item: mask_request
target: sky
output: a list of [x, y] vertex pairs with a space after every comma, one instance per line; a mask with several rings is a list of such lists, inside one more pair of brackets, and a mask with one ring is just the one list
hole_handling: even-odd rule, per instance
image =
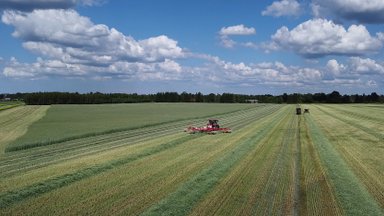
[[343, 94], [369, 94], [373, 91], [384, 95], [384, 0], [262, 0], [197, 0], [191, 1], [167, 0], [0, 0], [0, 93], [48, 91], [89, 92], [155, 93], [168, 91], [213, 93], [266, 94], [331, 92], [335, 90]]

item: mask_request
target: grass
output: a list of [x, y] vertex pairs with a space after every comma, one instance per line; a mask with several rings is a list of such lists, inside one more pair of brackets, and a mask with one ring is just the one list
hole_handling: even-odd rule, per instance
[[7, 146], [12, 142], [22, 136], [26, 133], [28, 128], [35, 122], [42, 118], [45, 114], [49, 106], [18, 106], [11, 109], [4, 110], [0, 112], [0, 157], [2, 156]]
[[24, 105], [24, 102], [18, 101], [0, 101], [0, 111], [6, 110], [9, 109], [20, 106]]
[[[335, 147], [354, 172], [359, 179], [374, 197], [379, 204], [384, 208], [384, 194], [381, 192], [384, 191], [384, 184], [381, 180], [384, 176], [384, 167], [381, 165], [384, 163], [384, 159], [382, 156], [384, 153], [384, 145], [380, 140], [380, 136], [376, 136], [382, 126], [378, 124], [379, 120], [362, 119], [363, 115], [376, 115], [380, 117], [383, 113], [380, 114], [378, 110], [367, 113], [361, 113], [361, 111], [354, 108], [348, 109], [350, 107], [343, 107], [343, 112], [339, 112], [341, 106], [328, 106], [326, 107], [318, 108], [320, 118], [315, 118], [326, 135], [333, 142]], [[339, 129], [336, 131], [331, 129], [326, 125], [330, 123]], [[337, 117], [331, 113], [337, 113]]]
[[71, 140], [98, 135], [111, 133], [161, 124], [165, 122], [171, 122], [186, 119], [192, 119], [198, 117], [211, 117], [222, 113], [226, 113], [249, 108], [253, 106], [242, 104], [188, 104], [182, 103], [178, 104], [156, 103], [149, 103], [147, 104], [118, 104], [96, 105], [53, 105], [42, 119], [32, 125], [26, 134], [10, 144], [7, 151], [16, 151], [41, 146], [59, 143]]
[[269, 127], [266, 127], [253, 134], [253, 135], [237, 145], [231, 152], [205, 169], [182, 185], [173, 193], [150, 208], [141, 215], [185, 215], [189, 213], [195, 204], [217, 184], [223, 176], [225, 176], [230, 169], [242, 158], [259, 143], [259, 142], [269, 131], [269, 129], [275, 124], [271, 123]]
[[[3, 212], [22, 212], [24, 208], [35, 202], [38, 203], [32, 204], [40, 207], [32, 209], [47, 213], [51, 211], [47, 206], [53, 206], [57, 209], [61, 209], [66, 206], [71, 206], [72, 212], [80, 212], [84, 214], [87, 209], [90, 211], [97, 209], [96, 213], [104, 212], [107, 209], [114, 211], [120, 210], [132, 214], [137, 214], [155, 198], [164, 196], [177, 185], [204, 167], [226, 154], [230, 153], [232, 148], [238, 143], [239, 139], [244, 139], [244, 136], [253, 132], [254, 126], [247, 128], [249, 129], [239, 131], [237, 137], [230, 134], [197, 137], [194, 135], [187, 135], [187, 137], [197, 138], [171, 149], [152, 155], [132, 163], [115, 168], [93, 177], [82, 180], [32, 199], [26, 200]], [[41, 206], [39, 203], [47, 203], [44, 200], [48, 197], [55, 197], [56, 193], [60, 197], [61, 203], [59, 206], [52, 203], [48, 205]], [[250, 122], [254, 122], [260, 116], [256, 115], [248, 122], [249, 116], [244, 116], [239, 120], [245, 127]], [[80, 200], [93, 197], [100, 207], [92, 206], [93, 201], [90, 200], [85, 203]], [[88, 207], [82, 208], [75, 208], [82, 203]], [[240, 116], [228, 116], [228, 118], [237, 118]], [[263, 115], [269, 115], [274, 113], [267, 112]], [[131, 203], [125, 207], [126, 203]], [[28, 211], [35, 211], [31, 209]]]
[[[276, 193], [271, 194], [271, 190], [275, 190], [275, 186], [281, 185], [280, 189], [285, 189], [284, 184], [274, 184], [274, 177], [280, 177], [285, 180], [292, 170], [288, 169], [284, 170], [280, 169], [276, 169], [272, 172], [273, 168], [282, 165], [277, 162], [281, 155], [284, 144], [283, 138], [287, 130], [281, 130], [281, 128], [285, 128], [290, 121], [290, 115], [287, 115], [291, 109], [286, 107], [282, 112], [280, 116], [274, 115], [274, 120], [268, 119], [265, 123], [261, 122], [259, 130], [266, 132], [261, 138], [252, 141], [254, 147], [234, 166], [232, 170], [219, 180], [219, 182], [192, 210], [191, 215], [241, 215], [262, 214], [274, 210], [276, 215], [280, 208], [286, 213], [284, 202], [280, 202], [280, 197], [289, 197], [292, 193], [284, 193], [280, 196]], [[284, 164], [282, 166], [289, 166], [290, 163]], [[289, 213], [292, 208], [288, 208]], [[274, 201], [270, 202], [271, 197]], [[288, 180], [286, 183], [291, 184]]]
[[326, 174], [325, 169], [321, 162], [319, 154], [316, 149], [311, 136], [303, 118], [300, 125], [301, 154], [302, 158], [301, 166], [300, 193], [301, 202], [300, 209], [300, 215], [342, 215], [342, 210], [339, 206], [329, 179]]
[[63, 187], [72, 183], [107, 171], [115, 168], [119, 166], [124, 165], [147, 156], [157, 153], [181, 144], [189, 140], [193, 139], [198, 137], [188, 136], [190, 137], [184, 137], [165, 143], [156, 146], [138, 154], [131, 155], [127, 157], [120, 159], [110, 161], [106, 163], [93, 166], [68, 174], [45, 180], [45, 181], [30, 185], [24, 188], [19, 189], [14, 191], [9, 191], [3, 194], [0, 194], [0, 209], [7, 207], [11, 205], [16, 202], [19, 202], [30, 197], [37, 196], [44, 193]]
[[334, 188], [337, 200], [340, 202], [344, 212], [348, 215], [382, 215], [382, 210], [378, 204], [362, 184], [361, 184], [356, 176], [342, 159], [340, 155], [316, 124], [311, 117], [307, 117], [306, 120], [311, 135], [316, 148], [319, 153], [322, 162]]
[[[123, 119], [108, 123], [102, 127], [88, 128], [88, 133], [79, 133], [77, 138], [64, 140], [58, 145], [46, 145], [21, 151], [6, 152], [0, 158], [0, 202], [1, 214], [8, 215], [172, 215], [373, 215], [383, 215], [383, 145], [378, 135], [382, 129], [381, 120], [384, 106], [308, 105], [312, 113], [299, 116], [295, 115], [295, 105], [259, 105], [255, 106], [227, 105], [215, 109], [209, 104], [205, 104], [212, 114], [195, 108], [185, 115], [174, 111], [189, 104], [175, 104], [169, 107], [169, 112], [174, 112], [174, 118], [154, 115], [151, 124], [131, 126]], [[0, 112], [1, 127], [11, 131], [21, 124], [24, 132], [31, 133], [33, 127], [48, 119], [42, 117], [53, 108], [43, 107], [21, 106]], [[211, 115], [220, 119], [223, 126], [233, 128], [233, 133], [212, 135], [186, 134], [181, 131], [189, 124], [204, 125], [207, 117]], [[104, 119], [120, 119], [112, 111], [88, 122], [95, 123]], [[95, 115], [109, 109], [107, 105], [95, 105], [91, 110]], [[158, 105], [165, 115], [168, 104], [141, 104], [155, 110]], [[111, 105], [112, 110], [126, 112], [133, 109], [129, 106]], [[66, 109], [85, 113], [87, 109], [80, 106], [62, 107]], [[63, 112], [53, 112], [49, 118], [54, 119], [64, 118]], [[69, 126], [70, 122], [57, 122], [58, 127]], [[144, 110], [136, 110], [136, 115], [144, 115]], [[80, 124], [73, 124], [80, 129], [86, 126]], [[204, 109], [203, 104], [198, 104], [200, 109]], [[49, 127], [46, 131], [55, 131]], [[81, 121], [88, 121], [85, 116]], [[38, 116], [42, 119], [36, 123]]]
[[[101, 155], [107, 152], [115, 151], [119, 149], [123, 149], [132, 145], [137, 145], [147, 140], [154, 140], [162, 136], [169, 134], [180, 133], [186, 125], [186, 122], [175, 122], [168, 125], [159, 125], [152, 128], [145, 128], [135, 131], [131, 131], [102, 135], [69, 141], [57, 146], [47, 146], [20, 152], [8, 152], [4, 160], [0, 160], [0, 177], [10, 177], [17, 174], [47, 167], [63, 164], [69, 160], [83, 159], [83, 158]], [[256, 120], [261, 117], [273, 113], [280, 106], [270, 106], [266, 107], [262, 106], [240, 112], [234, 115], [233, 113], [224, 115], [219, 118], [228, 125], [236, 130], [245, 125]]]

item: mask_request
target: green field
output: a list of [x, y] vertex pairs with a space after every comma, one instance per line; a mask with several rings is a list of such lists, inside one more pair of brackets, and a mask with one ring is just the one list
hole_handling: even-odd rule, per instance
[[24, 103], [19, 101], [0, 101], [0, 111], [12, 108], [19, 106], [24, 105]]
[[33, 144], [40, 143], [44, 144], [57, 141], [83, 137], [91, 135], [101, 134], [142, 127], [168, 122], [184, 120], [193, 120], [196, 118], [209, 117], [215, 114], [226, 113], [249, 108], [252, 106], [245, 104], [194, 104], [148, 103], [143, 104], [85, 105], [53, 105], [42, 119], [32, 125], [24, 136], [10, 144], [9, 147], [27, 146]]
[[[0, 139], [0, 145], [4, 151], [0, 156], [0, 210], [3, 215], [384, 215], [384, 123], [384, 105], [302, 105], [310, 110], [310, 114], [295, 115], [295, 105], [183, 104], [130, 104], [126, 105], [95, 105], [21, 106], [0, 112], [0, 133], [9, 136]], [[233, 133], [212, 135], [198, 134], [187, 134], [182, 131], [188, 125], [204, 125], [207, 118], [218, 118], [223, 126], [233, 128]]]

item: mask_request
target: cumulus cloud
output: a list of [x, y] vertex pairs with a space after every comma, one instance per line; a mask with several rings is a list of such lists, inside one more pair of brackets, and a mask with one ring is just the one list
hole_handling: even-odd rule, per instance
[[[222, 29], [219, 31], [220, 41], [221, 45], [227, 48], [231, 48], [238, 44], [239, 43], [230, 38], [230, 36], [235, 35], [243, 35], [241, 36], [247, 35], [251, 35], [256, 34], [256, 29], [252, 27], [247, 27], [242, 24], [240, 25], [238, 25], [220, 28]], [[251, 42], [248, 42], [244, 43], [240, 43], [240, 46], [241, 45], [247, 47], [254, 47], [255, 45]]]
[[128, 62], [120, 61], [112, 63], [107, 66], [103, 67], [94, 66], [90, 65], [65, 63], [58, 60], [48, 60], [39, 58], [33, 63], [22, 63], [13, 57], [9, 62], [7, 62], [3, 70], [3, 74], [7, 77], [18, 79], [37, 79], [53, 77], [86, 78], [102, 81], [103, 80], [117, 79], [130, 80], [177, 80], [182, 78], [181, 73], [181, 66], [173, 60], [166, 59], [165, 61], [161, 62], [142, 63], [140, 62]]
[[374, 60], [369, 58], [352, 57], [350, 58], [351, 66], [351, 70], [359, 74], [376, 75], [380, 74], [383, 75], [384, 73], [384, 64], [380, 64]]
[[266, 10], [262, 11], [262, 15], [265, 16], [272, 16], [276, 17], [287, 16], [298, 16], [298, 15], [300, 12], [300, 4], [295, 0], [282, 0], [280, 1], [276, 1], [266, 8]]
[[251, 35], [256, 33], [256, 30], [253, 28], [252, 27], [250, 28], [247, 27], [242, 24], [240, 25], [238, 25], [226, 27], [221, 28], [220, 32], [218, 33], [221, 35]]
[[105, 1], [103, 0], [1, 0], [0, 3], [0, 9], [18, 10], [21, 11], [32, 11], [36, 9], [67, 9], [75, 7], [78, 4], [88, 6], [98, 5], [103, 3]]
[[285, 26], [277, 30], [277, 31], [272, 37], [272, 42], [267, 47], [281, 48], [294, 51], [298, 54], [308, 58], [321, 57], [327, 55], [364, 55], [368, 53], [374, 53], [379, 51], [382, 47], [382, 42], [379, 38], [371, 36], [370, 34], [364, 25], [351, 25], [347, 30], [342, 26], [325, 19], [313, 19], [305, 22], [290, 30]]
[[201, 57], [205, 59], [209, 62], [202, 67], [193, 68], [193, 72], [197, 79], [206, 79], [217, 84], [244, 86], [263, 86], [267, 85], [274, 86], [276, 85], [281, 86], [303, 86], [308, 83], [320, 83], [322, 78], [322, 74], [320, 70], [313, 68], [309, 68], [293, 66], [288, 66], [280, 62], [264, 62], [256, 64], [247, 64], [243, 62], [237, 63], [226, 61], [214, 56], [205, 55]]
[[[51, 10], [35, 10], [29, 13], [14, 11], [6, 11], [3, 13], [2, 20], [5, 24], [14, 26], [15, 29], [12, 35], [22, 40], [24, 48], [44, 57], [47, 60], [42, 60], [34, 65], [29, 69], [21, 64], [16, 62], [9, 65], [4, 75], [11, 76], [13, 71], [9, 67], [16, 67], [30, 73], [35, 73], [44, 66], [51, 69], [37, 74], [48, 73], [55, 68], [61, 73], [71, 73], [78, 76], [80, 71], [110, 71], [109, 67], [120, 62], [135, 63], [147, 63], [151, 66], [160, 68], [159, 71], [164, 71], [164, 67], [160, 67], [161, 64], [170, 65], [173, 59], [184, 57], [184, 51], [177, 44], [178, 42], [163, 35], [140, 40], [136, 40], [130, 36], [125, 35], [115, 29], [104, 25], [92, 23], [89, 18], [81, 16], [74, 10]], [[61, 63], [61, 67], [49, 67], [52, 62]], [[15, 73], [15, 77], [29, 74], [26, 72], [22, 74]], [[178, 67], [173, 64], [173, 70]], [[152, 71], [156, 71], [154, 67]]]
[[384, 64], [369, 58], [354, 57], [350, 57], [345, 63], [341, 63], [334, 59], [330, 60], [326, 65], [323, 77], [323, 83], [332, 87], [336, 85], [341, 86], [345, 86], [353, 88], [375, 88], [384, 85], [384, 81], [382, 77], [384, 73]]
[[384, 42], [384, 33], [382, 32], [381, 32], [377, 33], [377, 35], [378, 39]]
[[[310, 91], [317, 89], [324, 91], [324, 89], [333, 89], [335, 85], [349, 87], [355, 86], [357, 88], [366, 88], [369, 82], [374, 86], [380, 86], [384, 84], [381, 78], [384, 73], [384, 64], [368, 58], [352, 57], [348, 58], [346, 62], [340, 62], [334, 59], [329, 60], [324, 66], [306, 67], [287, 65], [280, 62], [263, 62], [255, 64], [247, 64], [243, 62], [237, 63], [228, 62], [213, 56], [206, 55], [202, 57], [210, 62], [203, 67], [197, 67], [192, 69], [195, 77], [200, 77], [200, 81], [206, 79], [216, 84], [243, 86], [264, 86], [272, 87], [274, 86], [294, 88], [303, 88], [303, 90]], [[375, 79], [375, 83], [371, 82]]]
[[333, 59], [332, 59], [328, 61], [326, 67], [330, 73], [334, 76], [337, 76], [341, 74], [345, 69], [346, 68], [343, 64], [339, 64], [337, 60]]
[[350, 84], [359, 81], [360, 84], [364, 84], [373, 79], [382, 80], [381, 78], [384, 73], [384, 64], [378, 62], [372, 59], [368, 58], [354, 57], [350, 57], [347, 62], [343, 64], [334, 59], [329, 60], [326, 65], [323, 72], [323, 78], [324, 82], [327, 81], [327, 83], [338, 82], [345, 81], [346, 84]]
[[313, 12], [315, 16], [319, 17], [323, 17], [340, 18], [347, 20], [355, 20], [361, 23], [384, 23], [384, 1], [380, 0], [313, 0], [312, 7]]

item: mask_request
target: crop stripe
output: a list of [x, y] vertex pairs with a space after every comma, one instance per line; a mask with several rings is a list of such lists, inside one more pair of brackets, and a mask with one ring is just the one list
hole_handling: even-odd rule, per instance
[[8, 207], [17, 202], [46, 193], [59, 188], [66, 186], [70, 184], [96, 175], [110, 170], [119, 166], [125, 165], [132, 162], [140, 159], [163, 151], [197, 138], [202, 136], [184, 136], [170, 142], [164, 143], [159, 145], [140, 153], [132, 155], [128, 157], [111, 161], [107, 163], [101, 164], [86, 168], [80, 170], [72, 173], [45, 180], [45, 181], [37, 183], [30, 185], [18, 190], [10, 191], [0, 194], [0, 209]]
[[280, 114], [275, 116], [272, 122], [238, 145], [233, 151], [217, 161], [183, 184], [174, 192], [145, 211], [142, 215], [185, 215], [189, 213], [197, 202], [215, 186], [218, 184], [222, 177], [226, 175], [230, 170], [231, 168], [254, 148], [258, 145], [260, 141], [265, 137], [278, 122], [280, 122], [285, 112], [281, 112]]
[[337, 198], [344, 212], [348, 215], [382, 215], [383, 213], [377, 202], [373, 198], [362, 184], [361, 184], [356, 176], [334, 147], [314, 121], [310, 115], [305, 116], [305, 122], [309, 129], [315, 147], [319, 154], [321, 161], [324, 165], [326, 172], [329, 177]]

